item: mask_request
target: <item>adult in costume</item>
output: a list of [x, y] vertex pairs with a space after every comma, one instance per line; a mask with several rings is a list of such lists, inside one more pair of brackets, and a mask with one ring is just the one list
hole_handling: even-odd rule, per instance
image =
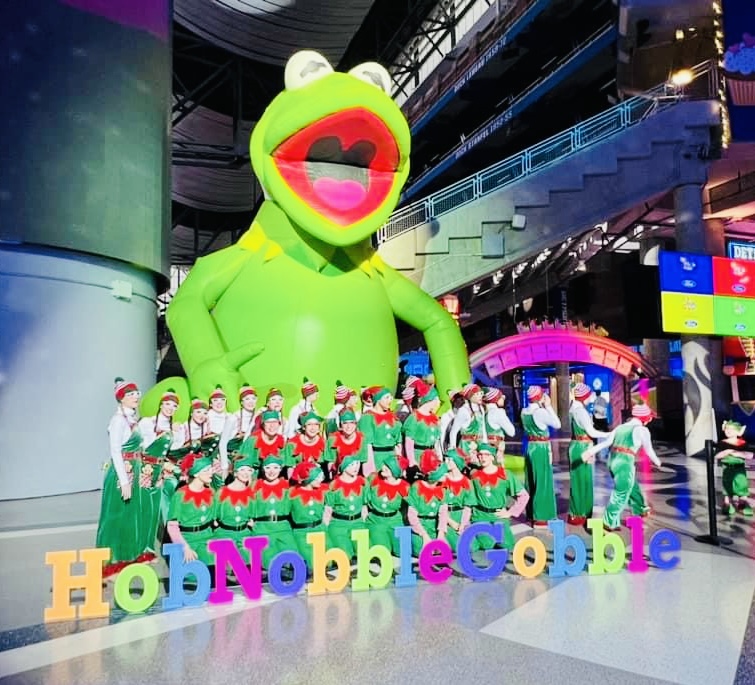
[[252, 536], [267, 535], [270, 543], [262, 552], [262, 565], [267, 570], [272, 559], [279, 553], [286, 550], [297, 551], [297, 546], [292, 531], [290, 521], [291, 505], [288, 481], [280, 477], [283, 464], [282, 458], [276, 454], [270, 454], [262, 460], [263, 477], [256, 481], [253, 490], [253, 505], [254, 517], [252, 525]]
[[466, 443], [470, 441], [481, 442], [487, 442], [487, 436], [483, 403], [483, 390], [476, 384], [467, 384], [462, 391], [462, 396], [466, 402], [457, 411], [450, 431], [449, 446], [454, 447], [459, 446], [466, 451]]
[[440, 419], [441, 445], [444, 452], [453, 447], [450, 443], [451, 430], [455, 417], [460, 407], [464, 405], [465, 401], [461, 392], [453, 391], [449, 396], [451, 407], [443, 413]]
[[264, 461], [267, 456], [276, 456], [283, 462], [286, 442], [280, 431], [281, 421], [279, 412], [269, 409], [262, 412], [260, 416], [261, 424], [261, 430], [255, 431], [240, 446], [239, 453], [244, 456], [249, 456], [257, 468]]
[[284, 437], [291, 439], [298, 433], [301, 427], [300, 418], [306, 414], [317, 413], [314, 404], [317, 400], [319, 395], [319, 389], [317, 385], [304, 376], [301, 391], [302, 399], [293, 406], [290, 412], [284, 431]]
[[229, 416], [227, 409], [227, 397], [221, 386], [218, 384], [209, 397], [208, 424], [209, 432], [215, 435], [221, 435], [225, 427], [225, 424]]
[[435, 450], [440, 457], [441, 453], [440, 444], [440, 422], [437, 412], [440, 406], [440, 400], [436, 389], [422, 384], [417, 409], [404, 421], [403, 430], [405, 446], [405, 453], [410, 467], [416, 468], [422, 454], [427, 450]]
[[241, 406], [238, 412], [229, 415], [224, 427], [219, 444], [219, 450], [221, 462], [229, 463], [233, 459], [238, 458], [238, 451], [244, 439], [250, 436], [254, 428], [256, 416], [257, 393], [255, 389], [249, 386], [242, 386], [239, 392], [239, 399]]
[[502, 464], [505, 452], [505, 436], [511, 437], [515, 436], [515, 427], [511, 422], [504, 408], [505, 396], [499, 388], [486, 388], [483, 397], [485, 405], [485, 425], [487, 437], [487, 442], [497, 448], [497, 460]]
[[365, 479], [359, 475], [360, 463], [356, 455], [344, 457], [339, 466], [339, 475], [330, 484], [329, 489], [325, 496], [325, 507], [323, 520], [327, 528], [327, 535], [329, 546], [339, 548], [344, 551], [349, 559], [355, 558], [355, 551], [351, 535], [352, 530], [365, 528], [365, 520], [367, 516], [367, 508], [365, 503], [366, 485]]
[[[186, 440], [184, 447], [188, 452], [209, 458], [213, 461], [213, 488], [216, 489], [222, 486], [228, 474], [228, 467], [227, 456], [224, 464], [220, 456], [218, 448], [221, 433], [214, 433], [209, 420], [210, 410], [207, 403], [198, 398], [193, 398], [191, 406], [191, 415], [186, 425], [185, 434]], [[220, 425], [216, 418], [215, 424], [216, 428]]]
[[231, 483], [220, 488], [216, 493], [215, 506], [216, 527], [214, 533], [215, 538], [232, 540], [243, 557], [249, 564], [249, 551], [244, 547], [243, 540], [250, 535], [250, 524], [254, 517], [252, 484], [255, 470], [253, 461], [249, 456], [236, 461], [234, 465], [234, 477]]
[[530, 386], [527, 391], [529, 404], [521, 412], [522, 425], [528, 439], [526, 461], [527, 488], [531, 497], [531, 519], [535, 527], [547, 527], [547, 522], [556, 518], [556, 503], [553, 478], [552, 457], [549, 428], [560, 429], [561, 423], [551, 404], [550, 397], [538, 386]]
[[393, 552], [394, 556], [399, 556], [399, 542], [394, 533], [395, 528], [403, 525], [403, 510], [409, 491], [409, 483], [401, 477], [407, 464], [405, 459], [392, 454], [385, 459], [382, 467], [378, 473], [374, 474], [368, 479], [365, 499], [368, 510], [366, 524], [369, 531], [371, 544], [384, 546]]
[[285, 422], [283, 418], [283, 412], [284, 398], [282, 392], [277, 388], [271, 388], [267, 394], [263, 411], [257, 414], [255, 421], [254, 431], [260, 430], [262, 426], [262, 413], [267, 410], [272, 411], [277, 413], [279, 418], [279, 434], [284, 435]]
[[[347, 73], [336, 73], [325, 57], [311, 50], [293, 54], [285, 68], [285, 90], [269, 104], [253, 130], [249, 154], [265, 198], [249, 230], [233, 245], [198, 260], [168, 306], [167, 321], [188, 380], [173, 378], [162, 382], [178, 388], [181, 395], [206, 397], [218, 382], [233, 397], [244, 382], [266, 387], [279, 382], [285, 396], [292, 397], [305, 373], [331, 388], [339, 378], [354, 388], [364, 379], [388, 386], [395, 382], [398, 342], [395, 317], [423, 332], [434, 365], [439, 389], [443, 394], [469, 379], [468, 359], [459, 327], [446, 310], [418, 286], [382, 261], [370, 244], [370, 236], [382, 226], [395, 207], [409, 172], [410, 130], [403, 113], [390, 97], [391, 77], [383, 67], [373, 62], [357, 65]], [[160, 383], [154, 391], [155, 403], [163, 387]]]
[[456, 551], [459, 537], [468, 526], [471, 520], [472, 508], [477, 502], [474, 488], [470, 479], [464, 475], [463, 470], [466, 466], [464, 457], [456, 448], [446, 452], [444, 459], [448, 472], [443, 482], [446, 489], [445, 502], [447, 506], [448, 514], [446, 540], [453, 550]]
[[334, 394], [334, 405], [325, 418], [326, 422], [326, 435], [334, 434], [340, 428], [339, 421], [341, 412], [346, 409], [347, 403], [355, 395], [354, 391], [345, 386], [340, 380], [336, 382], [336, 388]]
[[390, 408], [392, 403], [392, 393], [384, 387], [375, 391], [372, 396], [374, 403], [372, 410], [363, 414], [359, 421], [358, 425], [368, 446], [368, 463], [365, 467], [365, 475], [372, 473], [372, 469], [379, 471], [382, 467], [385, 458], [391, 454], [401, 455], [402, 425]]
[[741, 509], [742, 514], [749, 517], [753, 516], [753, 504], [750, 498], [749, 482], [745, 464], [745, 460], [753, 458], [753, 453], [744, 449], [746, 443], [742, 438], [746, 427], [735, 421], [725, 421], [722, 426], [724, 437], [718, 444], [716, 457], [722, 464], [722, 486], [724, 494], [723, 503], [724, 513], [730, 516], [734, 515], [737, 509]]
[[[482, 522], [503, 524], [504, 532], [502, 547], [512, 550], [514, 546], [514, 538], [510, 526], [510, 519], [520, 516], [524, 512], [529, 500], [529, 494], [514, 476], [506, 473], [505, 469], [495, 462], [496, 448], [483, 443], [479, 448], [481, 467], [473, 472], [471, 479], [473, 485], [476, 501], [472, 508], [472, 523]], [[485, 534], [476, 536], [473, 550], [490, 549], [497, 545], [491, 536]]]
[[606, 437], [607, 433], [595, 429], [590, 415], [585, 405], [589, 402], [593, 392], [590, 387], [583, 383], [578, 383], [574, 388], [573, 393], [574, 397], [569, 410], [572, 436], [568, 449], [570, 476], [570, 493], [568, 523], [572, 525], [584, 526], [593, 513], [593, 460], [589, 458], [584, 458], [584, 453], [593, 443], [593, 439], [601, 439]]
[[151, 465], [148, 482], [144, 482], [142, 470], [146, 465], [142, 460], [141, 448], [143, 440], [138, 428], [137, 408], [141, 394], [135, 383], [116, 378], [114, 392], [118, 407], [108, 426], [110, 462], [106, 465], [98, 527], [96, 537], [96, 547], [111, 549], [110, 562], [103, 568], [103, 577], [112, 576], [129, 563], [137, 561], [141, 562], [153, 559], [159, 506], [159, 492], [153, 487]]
[[324, 474], [315, 462], [308, 461], [302, 461], [294, 467], [291, 480], [296, 484], [290, 490], [289, 498], [291, 505], [291, 522], [296, 548], [306, 563], [310, 575], [313, 568], [313, 555], [311, 546], [307, 541], [307, 534], [326, 530], [323, 523], [325, 489], [321, 487], [324, 480]]
[[632, 407], [632, 418], [615, 429], [605, 440], [586, 450], [584, 457], [590, 458], [605, 448], [610, 448], [608, 466], [614, 481], [614, 487], [603, 515], [604, 529], [612, 531], [620, 530], [622, 512], [629, 504], [634, 515], [646, 516], [650, 512], [636, 478], [636, 460], [640, 450], [644, 451], [653, 464], [660, 467], [661, 463], [654, 450], [648, 426], [655, 416], [650, 407], [644, 404], [638, 404]]
[[[330, 473], [339, 473], [341, 462], [347, 457], [354, 456], [360, 463], [361, 469], [365, 470], [369, 457], [368, 447], [363, 435], [357, 428], [357, 418], [353, 410], [345, 409], [340, 415], [339, 419], [340, 429], [328, 438], [325, 459], [329, 466]], [[374, 465], [371, 469], [367, 469], [369, 473], [374, 471]]]
[[290, 470], [303, 461], [314, 463], [322, 468], [324, 477], [330, 480], [330, 475], [325, 455], [327, 446], [325, 438], [321, 434], [323, 419], [314, 412], [310, 412], [300, 417], [301, 430], [287, 442], [285, 450], [285, 464]]
[[412, 530], [412, 549], [414, 557], [418, 556], [423, 546], [432, 540], [445, 538], [447, 526], [447, 507], [445, 503], [446, 490], [441, 482], [448, 471], [448, 467], [443, 463], [434, 450], [426, 450], [422, 455], [419, 462], [419, 467], [425, 478], [414, 482], [411, 486], [407, 498], [407, 520]]
[[173, 493], [167, 517], [167, 532], [172, 542], [183, 545], [185, 563], [198, 559], [209, 566], [214, 565], [214, 556], [207, 547], [207, 543], [213, 538], [213, 523], [216, 517], [214, 493], [210, 486], [212, 479], [212, 461], [207, 457], [194, 458], [195, 455], [187, 455], [184, 463], [190, 480], [187, 486], [180, 489]]

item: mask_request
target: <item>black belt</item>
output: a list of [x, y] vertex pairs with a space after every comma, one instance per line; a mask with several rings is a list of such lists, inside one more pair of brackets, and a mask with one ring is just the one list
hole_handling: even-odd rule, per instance
[[434, 449], [435, 445], [419, 445], [415, 443], [414, 446], [415, 449], [421, 449], [423, 450]]
[[433, 519], [438, 518], [438, 513], [431, 515], [418, 515], [418, 518], [423, 519]]
[[476, 508], [481, 510], [482, 511], [486, 512], [491, 513], [497, 512], [500, 508], [490, 508], [479, 505], [476, 505]]
[[339, 520], [349, 521], [353, 521], [361, 518], [361, 513], [353, 515], [344, 515], [333, 512], [332, 517]]
[[395, 450], [395, 446], [385, 446], [383, 447], [373, 446], [373, 451], [382, 452], [394, 451]]
[[287, 515], [278, 516], [274, 515], [273, 516], [259, 517], [255, 517], [254, 520], [256, 522], [288, 522], [291, 518]]
[[208, 522], [198, 526], [184, 526], [179, 524], [180, 531], [185, 532], [198, 532], [204, 530], [208, 528], [212, 525], [212, 522]]
[[322, 520], [310, 522], [302, 523], [291, 522], [292, 528], [297, 529], [302, 529], [313, 528], [322, 524]]
[[459, 511], [464, 509], [466, 507], [462, 506], [448, 506], [448, 511]]
[[217, 522], [219, 527], [225, 530], [236, 531], [240, 531], [244, 530], [248, 528], [247, 524], [232, 525], [228, 525], [221, 522]]
[[399, 510], [397, 510], [393, 512], [381, 512], [374, 509], [370, 508], [368, 513], [381, 517], [392, 517], [400, 513]]

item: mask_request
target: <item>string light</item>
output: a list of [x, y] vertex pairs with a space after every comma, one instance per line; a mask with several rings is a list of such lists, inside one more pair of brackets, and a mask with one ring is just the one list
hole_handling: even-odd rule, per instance
[[[727, 103], [726, 98], [725, 77], [722, 75], [719, 76], [721, 84], [718, 93], [722, 126], [722, 145], [723, 149], [727, 149], [731, 141], [731, 130]], [[712, 1], [713, 19], [713, 23], [716, 28], [714, 42], [716, 47], [718, 68], [723, 68], [724, 64], [724, 50], [722, 24], [722, 8], [720, 2]]]

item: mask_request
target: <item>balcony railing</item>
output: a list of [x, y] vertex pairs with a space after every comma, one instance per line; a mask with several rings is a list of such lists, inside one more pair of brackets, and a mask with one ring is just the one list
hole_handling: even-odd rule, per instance
[[692, 68], [692, 82], [682, 87], [665, 83], [621, 103], [608, 110], [546, 140], [489, 167], [419, 201], [410, 204], [393, 213], [388, 222], [377, 231], [376, 240], [378, 245], [430, 221], [434, 218], [480, 198], [518, 180], [526, 177], [637, 124], [658, 112], [669, 108], [682, 101], [718, 97], [719, 75], [715, 62], [707, 61]]

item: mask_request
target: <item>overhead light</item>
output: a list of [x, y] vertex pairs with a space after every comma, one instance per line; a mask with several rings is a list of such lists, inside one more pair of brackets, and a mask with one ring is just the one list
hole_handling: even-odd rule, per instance
[[474, 295], [476, 295], [480, 292], [481, 288], [481, 284], [479, 283], [475, 283], [472, 288], [472, 291]]
[[671, 82], [674, 86], [681, 87], [686, 86], [694, 80], [694, 73], [689, 69], [680, 69], [672, 74], [671, 78]]
[[503, 278], [503, 270], [499, 270], [493, 275], [492, 279], [494, 286], [495, 286], [499, 285]]
[[675, 38], [678, 42], [679, 41], [683, 40], [685, 36], [684, 30], [682, 29], [676, 29], [675, 34]]
[[579, 260], [577, 266], [575, 267], [575, 271], [580, 272], [586, 272], [587, 270], [586, 264], [583, 260]]

